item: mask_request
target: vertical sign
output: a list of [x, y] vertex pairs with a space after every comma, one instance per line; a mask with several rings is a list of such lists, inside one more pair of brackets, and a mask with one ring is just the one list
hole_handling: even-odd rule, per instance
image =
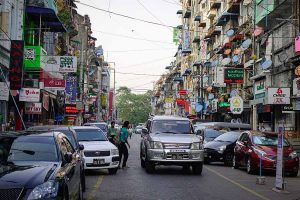
[[11, 44], [10, 61], [10, 68], [9, 77], [10, 85], [10, 89], [15, 90], [21, 90], [22, 80], [23, 60], [24, 44], [23, 40], [11, 40]]
[[283, 146], [284, 140], [283, 142], [284, 130], [284, 126], [282, 125], [281, 124], [278, 128], [278, 136], [277, 153], [276, 170], [276, 177], [275, 186], [277, 189], [284, 190], [283, 185]]
[[201, 61], [206, 61], [207, 53], [207, 43], [203, 40], [201, 40], [200, 43], [200, 57]]
[[76, 104], [76, 84], [77, 84], [76, 80], [76, 76], [67, 76], [66, 85], [66, 90], [65, 103], [68, 104]]
[[189, 31], [187, 26], [185, 24], [183, 34], [183, 50], [189, 49], [190, 45], [189, 36]]

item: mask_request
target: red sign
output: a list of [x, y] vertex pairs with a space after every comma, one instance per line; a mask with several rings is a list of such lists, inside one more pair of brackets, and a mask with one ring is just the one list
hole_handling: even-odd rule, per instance
[[9, 78], [10, 84], [10, 89], [15, 90], [20, 90], [21, 88], [21, 82], [23, 66], [23, 58], [24, 48], [24, 44], [23, 40], [11, 40], [10, 62]]
[[26, 102], [25, 105], [25, 114], [39, 114], [39, 116], [42, 112], [42, 103], [34, 103]]
[[48, 78], [44, 79], [44, 87], [53, 88], [65, 88], [65, 80], [59, 79], [55, 79]]
[[177, 105], [182, 106], [184, 105], [185, 100], [183, 99], [176, 99], [176, 101]]
[[65, 113], [68, 114], [77, 114], [78, 112], [77, 107], [76, 109], [76, 105], [66, 105], [65, 108]]
[[178, 91], [179, 95], [187, 95], [187, 91], [185, 90], [180, 90]]

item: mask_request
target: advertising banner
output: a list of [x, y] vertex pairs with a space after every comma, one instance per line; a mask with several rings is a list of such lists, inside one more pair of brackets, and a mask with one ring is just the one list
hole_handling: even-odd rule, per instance
[[24, 48], [24, 44], [23, 40], [11, 40], [10, 60], [9, 80], [10, 84], [10, 89], [15, 90], [20, 90], [21, 88], [21, 80], [23, 68], [23, 58]]
[[66, 83], [65, 85], [65, 80], [59, 79], [45, 78], [44, 81], [44, 87], [48, 89], [65, 89]]
[[239, 96], [234, 96], [236, 97], [232, 97], [230, 101], [230, 110], [232, 113], [233, 114], [241, 114], [243, 111], [243, 99]]
[[277, 153], [276, 168], [276, 172], [275, 187], [278, 189], [284, 189], [283, 186], [283, 145], [284, 139], [283, 141], [284, 131], [284, 126], [282, 125], [281, 124], [278, 128], [278, 136]]
[[290, 88], [268, 88], [268, 99], [267, 104], [275, 104], [277, 105], [290, 104]]
[[264, 98], [265, 96], [266, 89], [265, 86], [266, 82], [265, 84], [266, 80], [264, 78], [263, 80], [255, 81], [254, 86], [254, 91], [255, 99]]
[[27, 103], [26, 101], [25, 106], [25, 114], [41, 114], [42, 112], [42, 103]]
[[65, 104], [76, 104], [76, 90], [77, 80], [76, 76], [68, 76], [66, 80], [66, 89], [65, 100]]
[[[0, 82], [0, 101], [8, 101], [9, 99], [9, 89], [6, 84], [5, 82]], [[8, 85], [9, 87], [9, 82]]]
[[77, 57], [73, 56], [44, 56], [42, 57], [42, 61], [44, 64], [43, 68], [45, 71], [52, 72], [58, 72], [65, 73], [76, 72], [77, 70]]
[[228, 69], [228, 68], [224, 70], [224, 82], [227, 83], [241, 83], [239, 84], [243, 83], [244, 75], [244, 69]]
[[23, 88], [20, 90], [19, 97], [19, 101], [30, 102], [39, 102], [40, 100], [40, 89], [30, 88]]

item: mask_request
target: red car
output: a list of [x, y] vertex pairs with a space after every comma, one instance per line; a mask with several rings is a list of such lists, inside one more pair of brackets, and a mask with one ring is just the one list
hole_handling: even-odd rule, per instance
[[[233, 167], [236, 169], [242, 166], [246, 167], [249, 174], [251, 174], [259, 170], [260, 161], [260, 157], [262, 154], [262, 170], [276, 170], [277, 151], [277, 147], [278, 137], [277, 133], [265, 132], [251, 131], [247, 131], [242, 133], [238, 140], [234, 149]], [[285, 162], [284, 161], [284, 166], [285, 172], [292, 176], [297, 176], [299, 168], [299, 158], [297, 153], [286, 139], [284, 139], [284, 149], [283, 153]]]

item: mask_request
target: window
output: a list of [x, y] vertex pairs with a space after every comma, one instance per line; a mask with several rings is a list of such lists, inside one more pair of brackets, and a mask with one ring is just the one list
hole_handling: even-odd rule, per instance
[[239, 141], [243, 141], [241, 142], [246, 141], [248, 140], [248, 134], [246, 133], [242, 133], [242, 134], [239, 139]]
[[64, 145], [66, 146], [67, 152], [74, 154], [73, 153], [75, 152], [74, 149], [72, 145], [67, 138], [63, 138]]
[[77, 148], [77, 143], [75, 139], [72, 131], [68, 130], [56, 130], [55, 128], [55, 131], [58, 131], [64, 133], [68, 138], [70, 142], [73, 146], [76, 150]]

